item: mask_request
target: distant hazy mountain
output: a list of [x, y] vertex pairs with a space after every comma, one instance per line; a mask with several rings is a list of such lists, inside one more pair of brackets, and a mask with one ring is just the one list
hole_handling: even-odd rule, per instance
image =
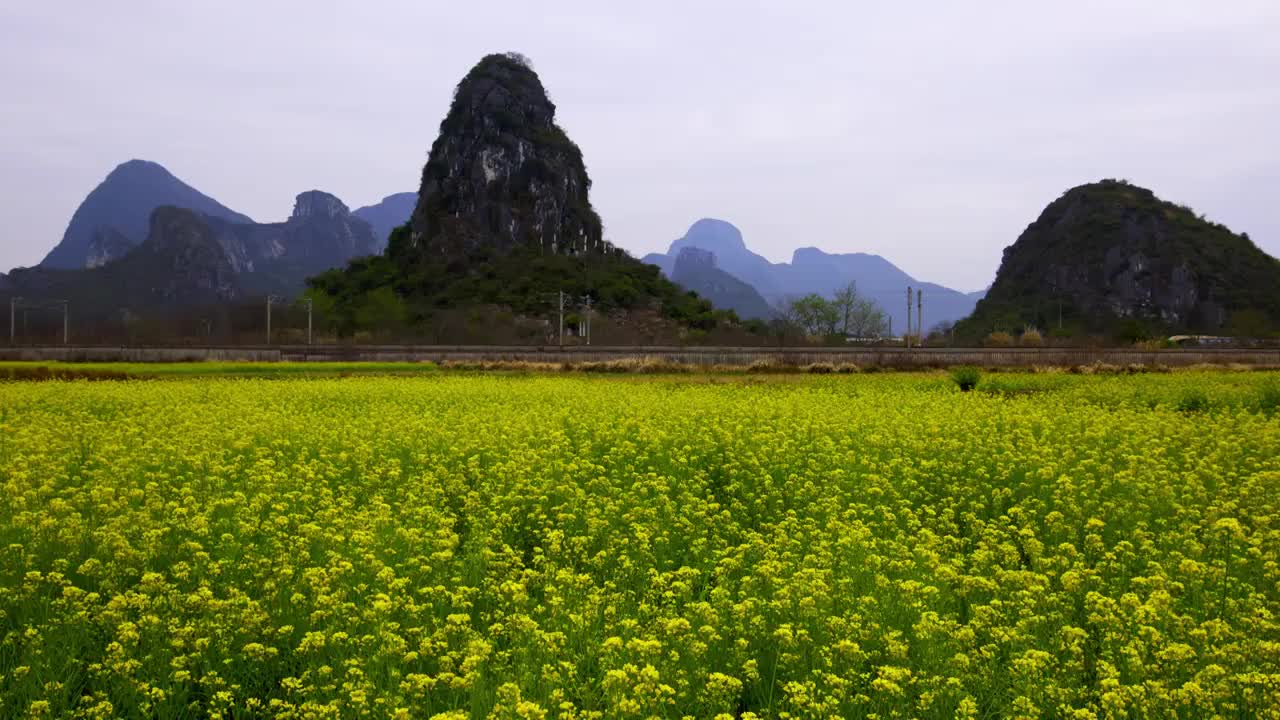
[[183, 182], [157, 163], [140, 160], [131, 160], [116, 167], [85, 199], [74, 213], [61, 241], [52, 249], [41, 263], [44, 268], [76, 269], [102, 263], [118, 256], [125, 249], [138, 244], [146, 237], [151, 213], [157, 207], [166, 205], [190, 209], [212, 217], [223, 218], [234, 222], [251, 223], [251, 219], [226, 207]]
[[672, 242], [667, 254], [674, 259], [682, 248], [695, 247], [710, 251], [715, 254], [718, 266], [723, 270], [755, 287], [764, 297], [772, 302], [778, 302], [788, 291], [779, 284], [780, 277], [776, 267], [766, 259], [748, 249], [739, 230], [730, 223], [715, 219], [701, 219], [694, 223], [683, 237]]
[[350, 214], [369, 223], [381, 247], [385, 248], [389, 234], [395, 228], [409, 221], [417, 204], [418, 194], [414, 192], [404, 192], [387, 196], [379, 203], [359, 208]]
[[[738, 228], [722, 220], [702, 219], [693, 224], [685, 235], [672, 243], [667, 254], [650, 254], [643, 261], [659, 266], [669, 277], [673, 272], [675, 259], [683, 248], [694, 247], [713, 252], [719, 269], [750, 284], [771, 304], [778, 307], [789, 298], [814, 293], [829, 297], [837, 290], [854, 281], [861, 293], [877, 301], [891, 317], [895, 333], [906, 328], [906, 288], [921, 289], [924, 294], [924, 323], [927, 329], [942, 321], [953, 322], [970, 314], [981, 294], [967, 294], [914, 278], [881, 256], [863, 253], [831, 254], [813, 247], [795, 249], [791, 263], [773, 263], [748, 249]], [[912, 324], [916, 323], [913, 299]]]
[[773, 309], [754, 287], [717, 267], [715, 255], [711, 251], [693, 247], [685, 247], [680, 250], [673, 264], [671, 278], [675, 282], [686, 289], [694, 291], [700, 296], [711, 301], [715, 307], [734, 310], [740, 318], [768, 320], [775, 315]]
[[162, 206], [151, 213], [150, 228], [143, 241], [129, 250], [125, 255], [95, 267], [82, 269], [62, 269], [42, 267], [14, 269], [10, 275], [13, 291], [31, 297], [50, 297], [69, 300], [82, 319], [129, 309], [145, 312], [157, 309], [230, 300], [236, 296], [236, 271], [216, 237], [207, 217], [185, 208]]
[[122, 249], [121, 234], [106, 230], [95, 235], [87, 268], [65, 269], [44, 267], [14, 269], [10, 275], [11, 290], [31, 296], [71, 299], [90, 314], [95, 306], [134, 307], [145, 311], [148, 303], [161, 301], [170, 306], [220, 301], [265, 294], [294, 295], [301, 292], [307, 277], [344, 264], [352, 258], [376, 254], [381, 247], [368, 223], [352, 216], [345, 205], [335, 196], [315, 190], [298, 194], [290, 219], [279, 223], [239, 223], [172, 206], [162, 206], [152, 212], [148, 231], [141, 243]]

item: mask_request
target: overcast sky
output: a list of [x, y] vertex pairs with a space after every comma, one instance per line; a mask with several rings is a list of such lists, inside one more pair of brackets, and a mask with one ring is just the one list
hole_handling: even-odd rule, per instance
[[0, 192], [7, 218], [0, 236], [0, 268], [37, 263], [59, 239], [78, 203], [114, 166], [130, 158], [153, 159], [207, 195], [262, 222], [285, 218], [298, 191], [317, 188], [333, 192], [353, 208], [416, 187], [422, 164], [459, 79], [486, 52], [516, 50], [529, 56], [558, 107], [558, 121], [583, 150], [607, 236], [637, 256], [666, 247], [700, 217], [722, 217], [741, 228], [749, 247], [779, 262], [799, 246], [880, 253], [918, 278], [972, 291], [991, 282], [1003, 249], [1056, 197], [1071, 186], [1107, 177], [1126, 178], [1250, 236], [1272, 255], [1280, 255], [1280, 6], [1275, 0], [1177, 0], [1036, 2], [770, 3], [730, 2], [269, 2], [186, 0], [46, 3], [5, 0], [0, 9]]

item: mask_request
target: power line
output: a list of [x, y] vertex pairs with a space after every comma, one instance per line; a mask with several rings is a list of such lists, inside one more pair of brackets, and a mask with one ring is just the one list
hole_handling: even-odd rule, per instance
[[40, 301], [33, 300], [20, 296], [10, 296], [10, 345], [16, 345], [16, 309], [23, 308], [24, 342], [26, 337], [26, 329], [27, 309], [47, 309], [61, 307], [63, 313], [62, 332], [62, 343], [65, 345], [69, 343], [69, 299], [51, 299]]

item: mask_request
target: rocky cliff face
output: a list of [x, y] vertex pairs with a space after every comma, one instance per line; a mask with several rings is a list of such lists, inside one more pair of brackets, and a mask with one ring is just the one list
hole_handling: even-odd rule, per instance
[[304, 220], [312, 218], [327, 219], [345, 218], [350, 212], [346, 205], [334, 195], [317, 190], [302, 192], [295, 199], [295, 204], [291, 216], [291, 220]]
[[1280, 262], [1264, 253], [1246, 237], [1196, 215], [1191, 209], [1160, 200], [1149, 190], [1120, 181], [1109, 180], [1072, 188], [1047, 207], [1005, 252], [996, 279], [975, 312], [973, 322], [978, 332], [994, 329], [1020, 329], [1021, 325], [1055, 326], [1060, 304], [1066, 321], [1090, 330], [1101, 330], [1122, 320], [1135, 320], [1158, 328], [1218, 331], [1229, 322], [1232, 314], [1243, 310], [1262, 311], [1280, 320]]
[[88, 245], [85, 266], [87, 268], [99, 267], [128, 253], [136, 244], [118, 230], [112, 227], [99, 227], [93, 232]]
[[579, 254], [605, 251], [601, 221], [588, 200], [590, 184], [579, 149], [555, 122], [555, 107], [527, 60], [513, 53], [484, 57], [460, 82], [424, 169], [406, 250], [409, 255], [457, 256], [471, 254], [480, 249], [506, 252], [516, 248], [533, 248], [547, 254]]
[[166, 205], [191, 209], [213, 217], [222, 218], [232, 222], [252, 223], [249, 217], [233, 211], [181, 181], [157, 163], [140, 160], [131, 160], [116, 167], [84, 200], [74, 213], [61, 241], [49, 253], [40, 265], [47, 268], [76, 269], [102, 263], [119, 255], [123, 245], [136, 246], [146, 237], [151, 213], [155, 208]]
[[227, 300], [235, 296], [236, 271], [204, 216], [189, 209], [164, 206], [153, 211], [147, 238], [137, 250], [116, 263], [103, 267], [114, 273], [135, 276], [140, 284], [146, 283], [154, 299], [175, 302], [186, 302], [211, 299]]
[[243, 273], [269, 272], [287, 277], [289, 283], [300, 286], [306, 276], [342, 265], [352, 258], [376, 254], [382, 247], [368, 223], [352, 216], [345, 204], [331, 194], [315, 190], [297, 195], [291, 217], [282, 223], [244, 224], [211, 220], [218, 239], [237, 271]]

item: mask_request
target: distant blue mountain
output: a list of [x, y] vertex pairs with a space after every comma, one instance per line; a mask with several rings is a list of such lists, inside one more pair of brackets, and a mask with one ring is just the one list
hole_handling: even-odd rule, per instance
[[[715, 219], [701, 219], [694, 223], [684, 236], [672, 242], [667, 254], [649, 254], [642, 261], [658, 266], [671, 278], [675, 259], [683, 248], [696, 247], [714, 253], [718, 268], [751, 285], [774, 306], [781, 306], [789, 298], [814, 293], [828, 297], [853, 281], [860, 293], [873, 299], [891, 316], [895, 332], [906, 329], [906, 287], [923, 290], [924, 306], [924, 323], [927, 329], [941, 322], [953, 322], [970, 314], [981, 294], [977, 293], [966, 294], [943, 286], [918, 280], [879, 255], [863, 253], [831, 254], [814, 247], [795, 249], [791, 263], [773, 263], [748, 249], [739, 230], [730, 223]], [[911, 324], [916, 322], [913, 304]]]
[[382, 247], [386, 246], [389, 235], [392, 230], [408, 221], [414, 211], [418, 197], [418, 192], [405, 192], [387, 196], [379, 203], [359, 208], [352, 212], [352, 215], [369, 223]]
[[118, 257], [120, 251], [140, 244], [147, 235], [151, 214], [159, 206], [172, 206], [194, 210], [205, 215], [238, 223], [253, 223], [252, 219], [230, 209], [186, 184], [157, 163], [134, 159], [119, 165], [88, 195], [74, 213], [61, 241], [48, 254], [41, 263], [40, 267], [62, 269], [80, 269], [112, 259], [101, 254], [108, 249]]
[[708, 250], [690, 246], [680, 249], [670, 272], [671, 279], [685, 289], [694, 291], [700, 296], [710, 301], [716, 307], [735, 311], [740, 318], [766, 320], [775, 318], [776, 312], [754, 287], [717, 267], [715, 254]]

